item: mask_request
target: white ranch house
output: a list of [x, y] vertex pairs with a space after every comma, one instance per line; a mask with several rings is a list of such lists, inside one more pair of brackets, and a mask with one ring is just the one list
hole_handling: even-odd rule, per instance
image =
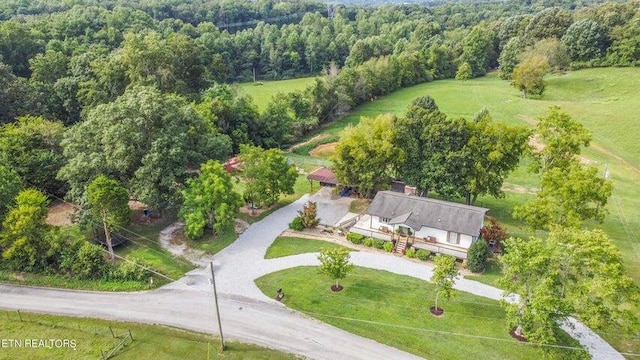
[[466, 259], [468, 250], [471, 244], [477, 240], [484, 221], [485, 215], [489, 209], [444, 201], [391, 191], [382, 191], [377, 193], [365, 214], [351, 227], [350, 231], [370, 237], [391, 241], [397, 241], [396, 246], [397, 250], [403, 251], [406, 246], [427, 250], [431, 252], [452, 255], [460, 259]]

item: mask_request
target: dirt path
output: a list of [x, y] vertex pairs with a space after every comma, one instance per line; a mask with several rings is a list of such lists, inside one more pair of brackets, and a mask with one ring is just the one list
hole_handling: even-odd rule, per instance
[[[640, 168], [630, 163], [623, 158], [599, 145], [592, 142], [589, 146], [592, 149], [604, 155], [612, 158], [618, 161], [622, 164], [628, 168], [633, 172], [640, 175]], [[530, 138], [529, 144], [536, 150], [539, 151], [543, 149], [544, 145], [540, 143], [535, 135]], [[524, 116], [520, 116], [521, 120], [533, 126], [536, 126], [538, 122], [536, 119], [530, 117]], [[580, 156], [580, 162], [584, 164], [588, 164], [593, 163], [593, 160]]]
[[310, 143], [312, 143], [326, 138], [330, 136], [329, 134], [320, 134], [313, 137], [308, 140], [294, 145], [289, 148], [289, 152], [291, 152], [298, 148]]

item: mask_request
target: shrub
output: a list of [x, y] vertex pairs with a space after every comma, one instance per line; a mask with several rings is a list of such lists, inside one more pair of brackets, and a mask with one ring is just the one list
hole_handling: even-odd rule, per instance
[[141, 259], [133, 257], [129, 257], [127, 261], [115, 264], [109, 271], [109, 277], [111, 280], [134, 281], [143, 281], [149, 278], [150, 274], [144, 269], [149, 267], [149, 264], [145, 261]]
[[481, 239], [472, 243], [468, 251], [467, 262], [467, 268], [471, 271], [475, 273], [481, 272], [485, 270], [488, 258], [490, 253], [488, 245], [485, 240]]
[[71, 268], [73, 275], [82, 279], [92, 279], [99, 278], [102, 274], [106, 263], [103, 252], [99, 246], [86, 242], [80, 246], [76, 254], [75, 261], [72, 263]]
[[305, 226], [302, 220], [299, 216], [296, 216], [290, 224], [289, 222], [289, 228], [290, 228], [297, 231], [301, 231], [305, 229]]
[[379, 249], [383, 249], [384, 247], [385, 241], [381, 239], [373, 239], [373, 243], [372, 243], [374, 248]]
[[369, 237], [368, 237], [364, 239], [364, 245], [368, 247], [372, 247], [373, 245], [373, 239]]
[[430, 252], [427, 251], [422, 249], [418, 249], [415, 254], [417, 258], [424, 261], [429, 260], [430, 256]]
[[305, 205], [303, 206], [303, 210], [298, 212], [298, 217], [302, 222], [304, 227], [312, 229], [317, 227], [319, 223], [320, 219], [317, 218], [317, 203], [310, 201]]
[[392, 252], [393, 250], [393, 243], [389, 242], [385, 242], [383, 247], [386, 252]]
[[354, 244], [362, 244], [364, 241], [364, 236], [360, 234], [356, 233], [350, 233], [346, 235], [347, 240], [348, 240]]
[[416, 256], [416, 252], [414, 248], [410, 248], [406, 249], [405, 255], [409, 258], [415, 258]]

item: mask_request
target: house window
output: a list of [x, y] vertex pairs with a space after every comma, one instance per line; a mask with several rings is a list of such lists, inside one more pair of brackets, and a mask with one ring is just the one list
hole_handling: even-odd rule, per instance
[[390, 218], [380, 217], [380, 222], [385, 223], [389, 224], [387, 223], [389, 223], [391, 219]]
[[447, 242], [453, 244], [459, 244], [460, 240], [460, 234], [456, 232], [451, 232], [451, 230], [448, 234]]

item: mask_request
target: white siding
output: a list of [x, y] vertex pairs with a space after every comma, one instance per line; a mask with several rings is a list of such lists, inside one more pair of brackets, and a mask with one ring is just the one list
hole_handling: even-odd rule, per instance
[[436, 238], [436, 241], [441, 243], [445, 243], [447, 242], [447, 238], [448, 232], [444, 230], [442, 230], [426, 227], [423, 226], [415, 235], [416, 238], [423, 238], [431, 236], [432, 237]]
[[460, 250], [456, 250], [448, 247], [440, 246], [437, 244], [422, 243], [416, 242], [412, 245], [415, 248], [427, 250], [434, 253], [438, 253], [447, 255], [451, 255], [457, 258], [462, 259], [467, 259], [467, 252]]
[[379, 231], [381, 226], [384, 226], [390, 229], [391, 230], [393, 230], [393, 226], [386, 223], [381, 222], [379, 217], [377, 216], [371, 216], [371, 229], [377, 231]]
[[456, 246], [462, 247], [467, 249], [471, 246], [472, 240], [472, 236], [464, 234], [460, 234], [460, 243]]

